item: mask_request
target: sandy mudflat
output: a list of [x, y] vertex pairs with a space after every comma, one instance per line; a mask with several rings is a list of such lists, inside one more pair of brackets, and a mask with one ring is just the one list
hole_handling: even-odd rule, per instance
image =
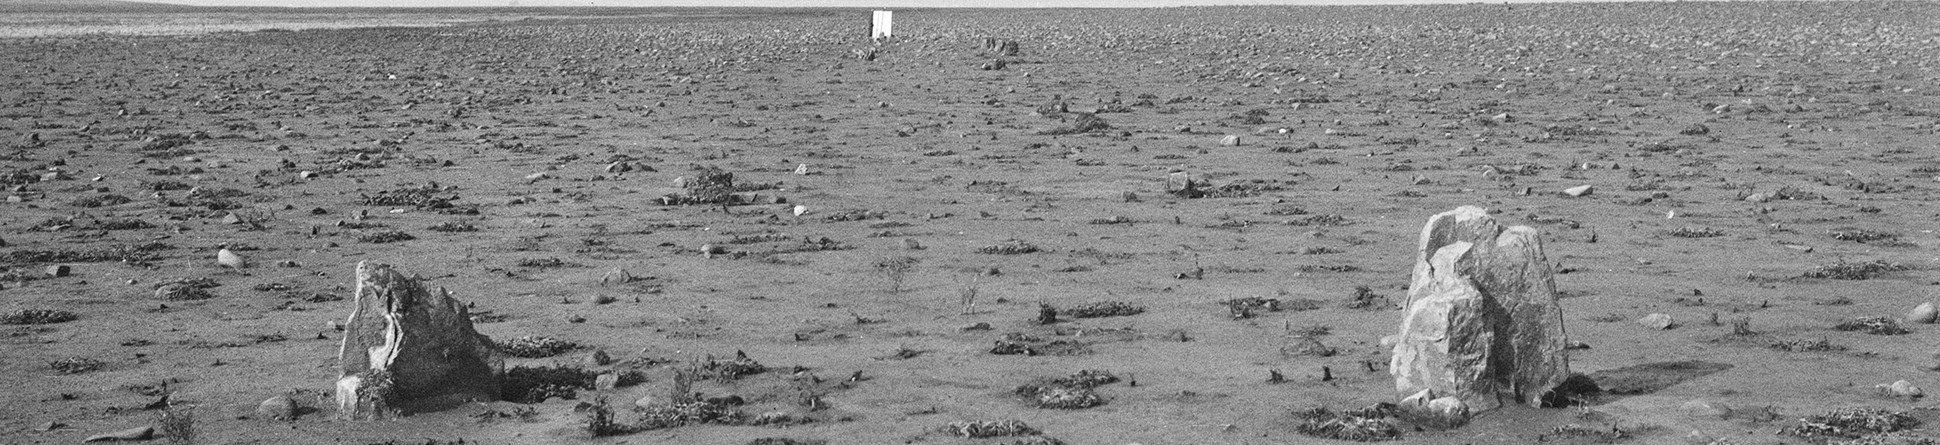
[[[695, 18], [627, 17], [479, 21], [440, 27], [0, 39], [0, 197], [0, 315], [34, 308], [74, 313], [74, 321], [0, 326], [0, 443], [58, 443], [155, 422], [160, 394], [194, 417], [198, 443], [636, 443], [745, 444], [762, 437], [845, 444], [1002, 444], [1028, 437], [965, 439], [939, 430], [951, 422], [1018, 420], [1065, 444], [1325, 444], [1295, 431], [1297, 409], [1352, 409], [1397, 399], [1379, 340], [1397, 329], [1421, 223], [1461, 204], [1490, 208], [1502, 222], [1538, 227], [1556, 271], [1577, 373], [1695, 360], [1689, 380], [1629, 385], [1573, 408], [1491, 410], [1459, 430], [1402, 431], [1402, 443], [1810, 443], [1778, 432], [1833, 408], [1873, 406], [1932, 421], [1931, 401], [1881, 396], [1873, 386], [1900, 380], [1935, 388], [1935, 326], [1910, 323], [1899, 336], [1834, 329], [1859, 317], [1898, 317], [1933, 297], [1940, 73], [1940, 3], [1689, 3], [1157, 9], [1153, 10], [899, 11], [896, 38], [869, 43], [865, 11], [794, 11]], [[581, 346], [549, 358], [508, 358], [507, 367], [564, 365], [599, 372], [638, 371], [645, 383], [539, 403], [487, 402], [378, 422], [332, 421], [331, 385], [357, 261], [391, 263], [472, 304], [479, 331], [500, 341], [541, 335]], [[780, 412], [788, 426], [694, 424], [589, 440], [575, 404], [605, 396], [624, 423], [639, 420], [634, 401], [666, 402], [677, 371], [742, 351], [768, 371], [693, 383], [705, 397], [741, 396], [746, 419]], [[1087, 370], [1115, 374], [1089, 409], [1039, 409], [1013, 394], [1019, 385]], [[658, 201], [705, 165], [779, 204], [666, 206]], [[1064, 309], [1117, 301], [1142, 313], [1035, 324], [1041, 303]], [[1072, 355], [995, 355], [992, 346], [1019, 335], [1060, 342]], [[288, 393], [307, 409], [295, 422], [257, 419], [257, 402]], [[1223, 299], [1276, 298], [1283, 308], [1236, 320]], [[1209, 184], [1207, 197], [1165, 194], [1174, 170]], [[1656, 312], [1673, 317], [1674, 329], [1650, 330], [1633, 321]], [[900, 257], [915, 259], [899, 282], [876, 265]], [[983, 38], [1016, 40], [1019, 55], [991, 55]], [[252, 265], [232, 271], [215, 263], [224, 247]], [[46, 277], [48, 265], [69, 265], [71, 276]], [[1695, 414], [1694, 400], [1729, 409]], [[635, 280], [601, 284], [617, 268]], [[588, 363], [602, 349], [615, 363]]]

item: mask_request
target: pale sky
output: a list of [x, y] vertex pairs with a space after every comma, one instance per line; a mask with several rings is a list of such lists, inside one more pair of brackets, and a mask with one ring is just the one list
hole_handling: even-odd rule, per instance
[[[487, 6], [492, 7], [515, 6], [632, 6], [655, 7], [859, 7], [894, 8], [933, 7], [1160, 7], [1208, 5], [1317, 4], [1474, 3], [1505, 3], [1504, 0], [1481, 1], [1473, 0], [968, 0], [946, 1], [904, 0], [145, 0], [150, 2], [210, 6], [248, 6], [377, 7], [436, 7]], [[1508, 3], [1529, 3], [1554, 0], [1509, 0]]]

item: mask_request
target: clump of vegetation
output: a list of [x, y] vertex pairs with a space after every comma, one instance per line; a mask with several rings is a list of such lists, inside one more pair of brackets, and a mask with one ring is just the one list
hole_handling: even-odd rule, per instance
[[573, 342], [542, 336], [523, 336], [515, 339], [497, 342], [497, 346], [500, 351], [512, 356], [524, 358], [542, 358], [556, 356], [581, 347]]
[[1813, 278], [1847, 280], [1861, 280], [1870, 279], [1889, 272], [1910, 270], [1910, 267], [1881, 260], [1876, 260], [1868, 262], [1848, 262], [1840, 259], [1838, 262], [1806, 272], [1803, 276], [1807, 278]]
[[899, 295], [903, 288], [904, 280], [909, 272], [915, 269], [920, 260], [916, 258], [905, 256], [891, 256], [876, 261], [873, 265], [874, 270], [885, 277], [890, 283], [890, 293]]
[[186, 408], [176, 408], [171, 406], [162, 410], [157, 416], [157, 422], [160, 426], [161, 433], [166, 437], [170, 444], [179, 445], [195, 444], [196, 434], [192, 409]]
[[359, 203], [366, 206], [408, 206], [423, 209], [443, 209], [453, 207], [452, 201], [460, 199], [457, 195], [445, 196], [437, 195], [448, 190], [433, 181], [422, 186], [405, 186], [392, 190], [378, 192], [375, 196], [369, 195], [360, 195]]
[[416, 237], [409, 234], [398, 230], [387, 230], [385, 231], [379, 231], [362, 234], [358, 236], [358, 241], [366, 243], [378, 244], [414, 240]]
[[99, 370], [105, 367], [105, 363], [91, 358], [76, 356], [50, 361], [48, 366], [56, 371], [65, 374], [80, 374]]
[[501, 391], [506, 400], [518, 403], [539, 403], [551, 397], [566, 399], [575, 399], [579, 390], [593, 390], [598, 374], [581, 368], [565, 366], [537, 367], [516, 366], [507, 371], [501, 381]]
[[982, 247], [976, 250], [976, 253], [1002, 255], [1015, 255], [1032, 253], [1041, 251], [1038, 246], [1020, 240], [1012, 239], [1000, 244]]
[[1828, 352], [1845, 351], [1847, 347], [1830, 342], [1828, 338], [1822, 338], [1815, 340], [1808, 340], [1804, 339], [1774, 342], [1769, 347], [1775, 350], [1787, 352]]
[[1030, 436], [1041, 434], [1038, 430], [1032, 428], [1020, 420], [1003, 420], [1001, 421], [961, 421], [951, 422], [941, 427], [939, 431], [963, 438], [978, 438]]
[[587, 428], [593, 437], [601, 437], [625, 434], [631, 431], [624, 425], [616, 422], [613, 411], [605, 396], [599, 396], [587, 407], [586, 411], [588, 418]]
[[1865, 243], [1869, 243], [1877, 241], [1897, 241], [1899, 235], [1890, 233], [1860, 229], [1850, 229], [1846, 230], [1830, 231], [1827, 233], [1833, 238], [1838, 240]]
[[1301, 434], [1329, 439], [1363, 442], [1398, 440], [1401, 434], [1400, 428], [1385, 413], [1375, 412], [1381, 410], [1365, 410], [1345, 412], [1334, 412], [1322, 407], [1316, 407], [1311, 409], [1295, 412], [1294, 416], [1302, 422], [1294, 428]]
[[751, 358], [743, 351], [737, 350], [735, 359], [723, 361], [710, 356], [704, 361], [693, 364], [687, 371], [689, 375], [701, 380], [732, 381], [743, 377], [767, 372], [768, 368]]
[[753, 439], [747, 445], [826, 445], [828, 441], [820, 440], [801, 440], [789, 438], [771, 437]]
[[1039, 132], [1043, 135], [1061, 135], [1078, 134], [1110, 129], [1111, 125], [1103, 119], [1092, 113], [1079, 113], [1069, 113], [1076, 116], [1070, 125]]
[[567, 266], [569, 264], [555, 257], [549, 258], [527, 258], [521, 259], [515, 263], [515, 266], [529, 268], [558, 268]]
[[1093, 318], [1117, 316], [1128, 316], [1140, 314], [1147, 310], [1143, 307], [1120, 301], [1103, 301], [1085, 304], [1057, 310], [1062, 314], [1077, 318]]
[[1887, 317], [1866, 317], [1843, 322], [1833, 327], [1840, 331], [1857, 331], [1875, 335], [1899, 335], [1911, 333], [1895, 319]]
[[1724, 235], [1724, 231], [1708, 227], [1697, 228], [1691, 227], [1683, 227], [1669, 232], [1669, 236], [1684, 238], [1705, 238], [1716, 237]]
[[121, 195], [111, 194], [102, 194], [98, 195], [78, 198], [71, 201], [69, 205], [85, 208], [93, 208], [123, 204], [133, 202], [133, 199]]
[[1255, 313], [1260, 311], [1277, 312], [1282, 310], [1280, 300], [1268, 298], [1254, 297], [1248, 297], [1221, 301], [1220, 303], [1228, 308], [1232, 318], [1236, 320], [1247, 319], [1253, 317]]
[[1019, 333], [1007, 333], [1002, 340], [998, 340], [990, 353], [1000, 355], [1053, 356], [1070, 356], [1087, 354], [1091, 351], [1088, 346], [1080, 342], [1060, 339], [1048, 341]]
[[124, 220], [105, 220], [97, 221], [92, 227], [93, 229], [115, 231], [120, 230], [135, 230], [151, 228], [155, 226], [139, 219], [126, 219]]
[[160, 283], [155, 286], [154, 294], [156, 298], [167, 301], [193, 301], [210, 299], [216, 297], [207, 290], [222, 285], [211, 278], [181, 279]]
[[76, 320], [78, 316], [74, 313], [62, 310], [40, 309], [21, 309], [0, 316], [0, 324], [19, 325], [53, 324]]
[[1013, 392], [1038, 408], [1055, 409], [1081, 409], [1101, 405], [1105, 401], [1092, 390], [1101, 385], [1117, 382], [1119, 378], [1109, 372], [1092, 370], [1085, 370], [1071, 376], [1053, 379], [1040, 379], [1020, 386]]
[[629, 427], [634, 431], [645, 431], [708, 423], [732, 425], [740, 423], [745, 417], [741, 412], [733, 407], [727, 399], [701, 399], [690, 397], [685, 397], [670, 404], [656, 404], [640, 408], [641, 421]]
[[1353, 294], [1346, 303], [1345, 307], [1351, 309], [1389, 309], [1393, 304], [1385, 297], [1374, 293], [1369, 286], [1356, 286]]
[[1874, 434], [1896, 432], [1914, 428], [1920, 425], [1918, 420], [1903, 412], [1897, 412], [1874, 408], [1838, 408], [1823, 414], [1805, 417], [1799, 425], [1782, 430], [1782, 434], [1820, 440], [1845, 439], [1854, 439]]
[[0, 264], [69, 263], [118, 262], [133, 264], [143, 264], [159, 258], [156, 252], [174, 248], [162, 243], [147, 243], [137, 245], [121, 246], [90, 250], [54, 250], [48, 251], [16, 250], [0, 255]]
[[450, 233], [454, 232], [474, 232], [478, 230], [476, 226], [468, 222], [450, 221], [446, 221], [426, 228], [433, 231]]

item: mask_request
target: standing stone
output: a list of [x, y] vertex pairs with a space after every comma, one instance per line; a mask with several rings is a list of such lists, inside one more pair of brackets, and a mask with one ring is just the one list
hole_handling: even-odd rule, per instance
[[1241, 145], [1241, 140], [1240, 136], [1236, 135], [1226, 135], [1220, 142], [1220, 146], [1237, 146]]
[[1590, 185], [1580, 185], [1582, 186], [1571, 187], [1562, 191], [1565, 195], [1573, 197], [1581, 197], [1590, 195], [1594, 193], [1594, 187]]
[[45, 268], [45, 273], [47, 277], [54, 278], [65, 277], [71, 275], [71, 267], [67, 265], [52, 265]]
[[1653, 313], [1640, 318], [1636, 322], [1643, 327], [1655, 330], [1666, 330], [1675, 326], [1675, 322], [1670, 315], [1659, 313]]
[[347, 320], [340, 355], [340, 378], [336, 386], [340, 417], [353, 420], [382, 418], [391, 410], [426, 411], [466, 401], [497, 400], [502, 361], [496, 354], [489, 338], [475, 331], [465, 306], [440, 287], [435, 293], [425, 288], [420, 279], [405, 276], [386, 265], [360, 262], [356, 270], [355, 308]]
[[1501, 405], [1503, 396], [1536, 407], [1544, 396], [1570, 376], [1564, 350], [1567, 343], [1551, 270], [1535, 229], [1524, 226], [1502, 228], [1479, 207], [1467, 206], [1433, 216], [1423, 229], [1400, 333], [1390, 339], [1395, 346], [1390, 366], [1399, 394], [1418, 394], [1424, 390], [1461, 400], [1466, 407], [1484, 411]]

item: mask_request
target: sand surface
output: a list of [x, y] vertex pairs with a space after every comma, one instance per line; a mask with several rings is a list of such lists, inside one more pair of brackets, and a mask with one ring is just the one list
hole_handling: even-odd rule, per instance
[[[0, 443], [73, 443], [94, 433], [155, 424], [159, 395], [194, 415], [198, 443], [640, 443], [741, 444], [769, 436], [841, 444], [999, 444], [1023, 438], [963, 439], [938, 430], [949, 422], [1017, 419], [1067, 444], [1249, 444], [1326, 442], [1294, 432], [1296, 409], [1353, 409], [1397, 398], [1379, 339], [1396, 331], [1421, 223], [1461, 204], [1490, 208], [1502, 222], [1538, 227], [1555, 268], [1577, 373], [1696, 359], [1728, 368], [1572, 408], [1494, 410], [1453, 431], [1404, 431], [1402, 443], [1807, 443], [1777, 431], [1836, 407], [1923, 411], [1930, 401], [1881, 396], [1873, 386], [1901, 380], [1937, 387], [1931, 324], [1894, 336], [1833, 329], [1857, 317], [1898, 317], [1933, 297], [1940, 109], [1940, 4], [1926, 2], [1702, 3], [1206, 8], [1088, 11], [899, 11], [896, 37], [871, 44], [864, 10], [717, 17], [495, 21], [441, 27], [0, 39], [0, 143], [7, 201], [0, 203], [0, 313], [40, 308], [76, 313], [68, 323], [0, 326]], [[536, 404], [478, 403], [376, 423], [333, 420], [328, 398], [357, 261], [390, 263], [474, 305], [479, 331], [500, 340], [543, 335], [583, 346], [554, 358], [511, 358], [506, 365], [641, 371], [645, 383]], [[813, 421], [785, 427], [698, 425], [587, 439], [575, 403], [605, 396], [627, 421], [636, 400], [666, 398], [675, 369], [740, 352], [772, 369], [736, 380], [695, 383], [706, 396], [742, 395], [747, 415], [781, 411]], [[785, 204], [667, 206], [658, 202], [700, 166], [715, 166]], [[1086, 370], [1109, 371], [1123, 380], [1096, 388], [1104, 404], [1076, 410], [1038, 409], [1012, 394], [1018, 385]], [[1081, 343], [1086, 353], [1066, 356], [992, 355], [992, 346], [1010, 333]], [[1100, 301], [1143, 307], [1141, 314], [1034, 324], [1041, 303], [1064, 309]], [[293, 422], [257, 418], [256, 403], [288, 393], [310, 410]], [[1165, 193], [1167, 174], [1183, 170], [1218, 192], [1190, 199]], [[1278, 298], [1289, 308], [1235, 320], [1223, 299]], [[208, 286], [204, 295], [157, 295], [158, 286], [188, 280]], [[101, 367], [68, 375], [49, 363], [80, 356]], [[1650, 330], [1632, 321], [1655, 312], [1673, 317], [1674, 329]], [[898, 281], [876, 265], [901, 256], [916, 260]], [[991, 55], [983, 38], [1016, 40], [1018, 56]], [[1733, 408], [1728, 416], [1692, 415], [1691, 400]], [[239, 271], [216, 264], [223, 247], [252, 263]], [[1037, 247], [1028, 254], [981, 253], [1014, 241]], [[1371, 307], [1349, 308], [1359, 286], [1374, 294]], [[1071, 128], [1093, 112], [1106, 128]], [[48, 265], [69, 265], [71, 276], [46, 277]], [[635, 280], [601, 284], [617, 268]], [[617, 363], [587, 363], [601, 349]]]

